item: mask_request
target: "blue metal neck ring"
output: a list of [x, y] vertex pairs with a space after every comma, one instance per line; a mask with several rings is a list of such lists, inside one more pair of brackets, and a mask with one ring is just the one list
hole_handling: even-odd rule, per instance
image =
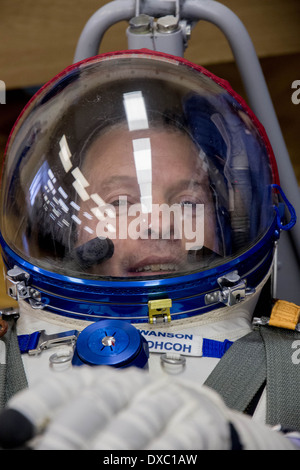
[[41, 293], [41, 300], [46, 310], [63, 316], [90, 321], [97, 321], [103, 319], [120, 319], [133, 323], [144, 323], [149, 321], [149, 313], [148, 304], [149, 300], [166, 299], [172, 300], [171, 316], [172, 320], [185, 318], [206, 313], [215, 309], [224, 307], [224, 302], [206, 303], [206, 295], [220, 290], [218, 282], [219, 278], [233, 271], [237, 270], [241, 279], [245, 280], [249, 289], [255, 289], [268, 273], [272, 264], [275, 242], [279, 237], [279, 232], [275, 218], [270, 228], [262, 238], [247, 251], [220, 265], [204, 271], [165, 279], [137, 280], [94, 280], [74, 278], [47, 271], [31, 264], [20, 257], [11, 249], [0, 235], [4, 265], [7, 271], [17, 265], [29, 274], [30, 286]]

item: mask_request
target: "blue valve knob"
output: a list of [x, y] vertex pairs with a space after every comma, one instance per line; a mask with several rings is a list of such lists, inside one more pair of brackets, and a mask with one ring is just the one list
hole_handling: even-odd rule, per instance
[[93, 366], [100, 365], [112, 366], [118, 368], [123, 368], [131, 366], [135, 366], [141, 368], [147, 368], [149, 353], [148, 344], [146, 340], [134, 326], [124, 321], [118, 320], [102, 320], [92, 324], [83, 330], [78, 337], [72, 363], [75, 366], [86, 364]]

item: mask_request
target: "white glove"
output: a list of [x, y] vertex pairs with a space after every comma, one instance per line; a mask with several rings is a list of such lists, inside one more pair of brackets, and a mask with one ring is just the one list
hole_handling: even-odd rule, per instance
[[236, 433], [243, 449], [294, 449], [293, 445], [283, 435], [253, 421], [248, 417], [228, 409], [218, 395], [209, 389], [169, 376], [157, 379], [153, 378], [146, 372], [134, 367], [120, 370], [111, 368], [82, 366], [72, 369], [60, 374], [52, 374], [30, 389], [21, 392], [11, 399], [6, 410], [16, 410], [24, 416], [32, 423], [35, 437], [30, 444], [33, 449], [48, 450], [78, 449], [132, 450], [144, 449], [185, 450], [223, 450], [232, 448], [232, 428]]

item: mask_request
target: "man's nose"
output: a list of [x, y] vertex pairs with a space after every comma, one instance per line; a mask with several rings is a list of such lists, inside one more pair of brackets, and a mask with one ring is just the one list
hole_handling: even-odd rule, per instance
[[153, 203], [151, 212], [146, 214], [147, 222], [144, 229], [147, 234], [148, 238], [154, 239], [158, 239], [173, 240], [181, 237], [177, 236], [180, 234], [179, 226], [181, 222], [181, 213], [178, 209], [180, 208], [171, 208], [166, 204], [154, 205]]

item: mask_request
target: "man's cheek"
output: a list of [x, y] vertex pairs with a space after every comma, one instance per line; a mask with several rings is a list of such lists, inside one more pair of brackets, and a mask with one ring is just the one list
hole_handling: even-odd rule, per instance
[[183, 229], [184, 239], [186, 240], [185, 247], [186, 251], [193, 250], [198, 250], [202, 248], [204, 244], [204, 219], [205, 217], [204, 204], [197, 204], [195, 208], [193, 208], [190, 206], [184, 206]]
[[118, 238], [117, 229], [118, 226], [117, 221], [117, 217], [115, 216], [109, 216], [105, 213], [98, 222], [96, 228], [96, 236], [100, 238], [108, 238], [112, 240], [116, 240]]

